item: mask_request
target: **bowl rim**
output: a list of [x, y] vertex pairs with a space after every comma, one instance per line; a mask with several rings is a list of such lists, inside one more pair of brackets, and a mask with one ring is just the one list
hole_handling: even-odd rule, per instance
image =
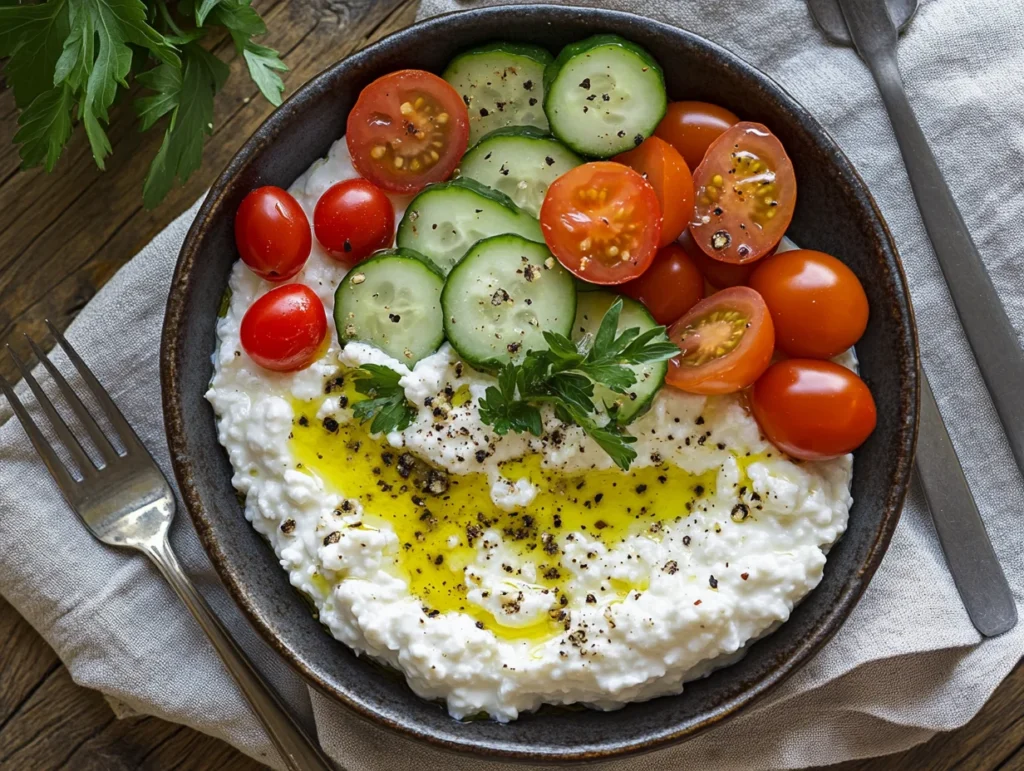
[[[260, 635], [307, 683], [360, 718], [436, 748], [479, 757], [537, 763], [575, 763], [624, 757], [653, 751], [687, 740], [727, 719], [765, 695], [799, 669], [833, 637], [850, 614], [882, 560], [900, 517], [909, 485], [919, 424], [919, 341], [908, 282], [893, 236], [868, 186], [828, 131], [780, 84], [733, 52], [691, 31], [658, 20], [619, 10], [536, 3], [513, 6], [487, 6], [445, 13], [415, 22], [329, 65], [300, 86], [266, 118], [229, 161], [210, 188], [187, 233], [176, 262], [166, 308], [160, 355], [161, 388], [165, 427], [173, 470], [182, 498], [202, 544], [226, 589]], [[896, 471], [895, 499], [890, 494], [880, 516], [879, 526], [856, 575], [850, 578], [835, 602], [807, 638], [794, 645], [790, 655], [702, 720], [603, 749], [551, 753], [487, 746], [449, 740], [384, 716], [327, 682], [273, 632], [248, 594], [246, 586], [229, 567], [229, 560], [213, 529], [214, 516], [204, 506], [187, 452], [181, 398], [183, 388], [176, 361], [180, 352], [180, 332], [185, 321], [187, 292], [181, 290], [191, 278], [202, 238], [214, 211], [226, 193], [232, 179], [247, 167], [288, 121], [288, 110], [318, 97], [319, 88], [330, 81], [338, 68], [356, 66], [382, 47], [400, 45], [429, 31], [439, 32], [454, 18], [499, 15], [513, 11], [518, 14], [592, 14], [613, 29], [626, 22], [643, 24], [662, 33], [685, 38], [738, 69], [774, 98], [782, 100], [798, 121], [826, 139], [839, 174], [857, 187], [882, 235], [882, 245], [892, 256], [891, 264], [908, 324], [911, 360], [908, 370], [911, 392]]]

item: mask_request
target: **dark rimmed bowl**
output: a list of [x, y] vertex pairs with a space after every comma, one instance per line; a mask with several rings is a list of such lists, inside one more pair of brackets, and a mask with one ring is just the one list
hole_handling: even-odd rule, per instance
[[[654, 749], [692, 736], [737, 712], [801, 666], [833, 635], [851, 611], [882, 558], [898, 520], [910, 473], [917, 425], [918, 363], [916, 333], [905, 277], [888, 230], [864, 182], [822, 127], [776, 83], [722, 48], [683, 30], [623, 12], [537, 5], [471, 10], [430, 19], [389, 37], [332, 66], [301, 88], [257, 130], [215, 182], [184, 242], [173, 279], [162, 344], [163, 401], [171, 455], [180, 490], [203, 543], [225, 584], [260, 632], [314, 687], [372, 721], [441, 747], [495, 757], [537, 761], [580, 761]], [[418, 699], [401, 680], [355, 656], [314, 621], [270, 549], [245, 520], [230, 483], [232, 469], [217, 439], [213, 411], [203, 396], [211, 377], [217, 310], [234, 260], [233, 217], [240, 200], [254, 187], [271, 183], [286, 187], [343, 134], [348, 112], [362, 86], [394, 69], [413, 67], [439, 72], [460, 49], [497, 38], [541, 43], [556, 53], [563, 44], [600, 32], [616, 32], [647, 48], [664, 66], [670, 97], [713, 101], [773, 129], [794, 160], [800, 196], [790, 233], [798, 244], [838, 255], [858, 274], [868, 294], [872, 319], [858, 348], [863, 374], [878, 404], [878, 428], [856, 454], [849, 531], [831, 551], [822, 581], [778, 631], [753, 645], [744, 660], [687, 686], [683, 694], [630, 705], [616, 712], [547, 710], [506, 725], [485, 721], [457, 722], [438, 704]]]

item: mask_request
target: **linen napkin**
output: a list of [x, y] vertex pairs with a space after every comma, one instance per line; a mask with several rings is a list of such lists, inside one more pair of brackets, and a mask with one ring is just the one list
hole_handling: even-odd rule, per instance
[[[600, 770], [637, 771], [686, 768], [744, 770], [798, 768], [899, 751], [969, 721], [1024, 653], [1024, 626], [982, 643], [964, 612], [948, 573], [919, 489], [915, 484], [887, 555], [860, 603], [836, 637], [797, 674], [741, 715], [684, 744], [629, 760], [597, 764]], [[199, 628], [144, 558], [93, 542], [63, 502], [6, 403], [0, 401], [0, 591], [54, 647], [78, 684], [104, 692], [117, 710], [149, 713], [219, 736], [276, 769], [283, 765]], [[889, 125], [869, 75], [852, 50], [826, 44], [800, 0], [607, 0], [593, 5], [618, 6], [692, 30], [730, 49], [780, 82], [825, 125], [864, 176], [895, 235], [912, 287], [925, 365], [978, 504], [1024, 616], [1024, 554], [1019, 548], [1019, 506], [1024, 489], [961, 330], [921, 224]], [[1024, 233], [1024, 202], [1013, 170], [1024, 162], [1024, 77], [1024, 27], [1019, 6], [999, 0], [933, 0], [924, 3], [899, 48], [909, 95], [1017, 330], [1024, 328], [1024, 295], [1018, 280]], [[82, 312], [67, 332], [165, 470], [169, 464], [160, 408], [158, 361], [165, 298], [178, 250], [197, 208], [193, 205], [123, 268]], [[327, 751], [350, 771], [400, 771], [431, 767], [496, 771], [509, 766], [445, 754], [370, 725], [306, 687], [257, 637], [222, 589], [181, 507], [171, 540], [207, 598], [302, 718], [314, 724]], [[420, 16], [473, 6], [457, 0], [423, 0]]]

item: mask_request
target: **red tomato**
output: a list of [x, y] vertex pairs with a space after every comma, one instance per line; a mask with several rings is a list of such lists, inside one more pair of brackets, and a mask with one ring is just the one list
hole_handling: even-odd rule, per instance
[[448, 178], [466, 150], [469, 134], [467, 109], [456, 90], [440, 77], [422, 70], [400, 70], [377, 79], [363, 89], [348, 117], [346, 139], [354, 167], [359, 173], [384, 190], [397, 193], [416, 193], [427, 185]]
[[297, 200], [286, 191], [278, 187], [266, 186], [253, 190], [243, 199], [236, 213], [234, 227], [236, 244], [243, 262], [256, 274], [269, 281], [282, 281], [293, 277], [302, 269], [311, 251], [312, 240], [308, 218]]
[[643, 274], [654, 258], [660, 237], [661, 221], [660, 207], [654, 188], [637, 172], [619, 163], [601, 161], [581, 165], [560, 176], [549, 187], [540, 212], [541, 226], [547, 245], [562, 264], [577, 277], [595, 284], [620, 284]]
[[628, 166], [638, 172], [652, 185], [658, 198], [663, 218], [659, 246], [665, 246], [675, 241], [686, 228], [690, 220], [694, 207], [693, 181], [690, 170], [682, 156], [667, 142], [655, 136], [647, 139], [635, 149], [619, 155], [611, 160]]
[[318, 358], [327, 333], [327, 321], [324, 306], [313, 290], [303, 284], [287, 284], [273, 289], [256, 300], [243, 316], [240, 329], [241, 345], [246, 352], [260, 367], [279, 372], [286, 372], [304, 369]]
[[704, 297], [704, 282], [703, 277], [690, 257], [679, 244], [670, 244], [659, 251], [650, 267], [639, 277], [620, 286], [622, 292], [644, 304], [658, 324], [667, 325], [679, 318]]
[[797, 187], [792, 164], [779, 140], [762, 124], [742, 122], [725, 131], [709, 148], [704, 160], [694, 173], [696, 204], [690, 229], [696, 243], [709, 257], [726, 262], [747, 264], [765, 256], [779, 243], [791, 222], [796, 201]]
[[802, 359], [787, 359], [772, 365], [754, 385], [751, 404], [753, 413], [762, 431], [771, 442], [791, 456], [805, 460], [821, 460], [836, 457], [851, 452], [862, 444], [876, 427], [876, 407], [868, 387], [857, 375], [844, 367], [829, 361]]
[[319, 199], [314, 210], [314, 228], [317, 239], [330, 256], [350, 266], [354, 265], [374, 252], [389, 247], [394, 239], [395, 218], [393, 205], [385, 193], [369, 181], [362, 179], [351, 179], [334, 184]]
[[733, 287], [719, 292], [697, 303], [692, 309], [669, 328], [668, 335], [680, 348], [682, 354], [670, 361], [666, 379], [670, 384], [688, 392], [702, 394], [733, 393], [754, 383], [769, 365], [774, 347], [774, 332], [768, 309], [758, 293], [746, 287]]
[[710, 285], [717, 290], [737, 286], [746, 285], [751, 274], [757, 266], [757, 263], [743, 264], [726, 263], [708, 257], [695, 243], [689, 231], [685, 231], [678, 240], [679, 243]]
[[759, 262], [749, 280], [749, 285], [761, 294], [769, 308], [775, 328], [777, 346], [790, 356], [829, 359], [844, 351], [857, 342], [863, 334], [868, 320], [868, 301], [862, 285], [854, 273], [842, 262], [827, 254], [811, 250], [793, 250], [777, 254]]
[[729, 110], [710, 103], [696, 101], [670, 102], [664, 117], [656, 129], [655, 135], [670, 143], [683, 157], [690, 169], [694, 169], [701, 163], [709, 146], [730, 127], [739, 122], [739, 118]]

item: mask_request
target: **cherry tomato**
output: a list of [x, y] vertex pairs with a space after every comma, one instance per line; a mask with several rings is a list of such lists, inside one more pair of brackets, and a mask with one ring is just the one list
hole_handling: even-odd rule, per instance
[[286, 372], [304, 369], [319, 357], [327, 333], [327, 321], [324, 306], [313, 290], [302, 284], [288, 284], [273, 289], [256, 300], [244, 314], [240, 328], [240, 338], [243, 349], [260, 366], [273, 371]]
[[762, 124], [741, 122], [722, 134], [709, 148], [704, 160], [694, 173], [696, 204], [690, 229], [696, 243], [708, 256], [725, 262], [748, 263], [763, 257], [776, 247], [791, 222], [796, 201], [797, 187], [792, 164], [779, 140]]
[[669, 104], [665, 115], [655, 131], [655, 135], [670, 143], [683, 157], [690, 169], [694, 169], [701, 163], [709, 146], [730, 127], [739, 122], [739, 118], [732, 112], [724, 108], [710, 103], [695, 101], [682, 101]]
[[350, 179], [338, 183], [329, 188], [319, 199], [314, 210], [313, 221], [317, 239], [330, 256], [350, 266], [354, 265], [376, 251], [390, 246], [394, 239], [395, 216], [392, 202], [381, 189], [364, 179]]
[[671, 244], [658, 251], [650, 267], [639, 277], [619, 286], [622, 292], [644, 304], [658, 323], [666, 326], [679, 318], [704, 297], [704, 282], [703, 277], [690, 257], [679, 244]]
[[652, 185], [658, 198], [663, 218], [659, 246], [666, 246], [676, 240], [686, 228], [692, 216], [694, 203], [693, 182], [690, 170], [682, 156], [666, 141], [653, 136], [634, 149], [617, 156], [611, 160], [628, 166], [638, 172]]
[[282, 281], [292, 278], [302, 269], [311, 251], [312, 239], [308, 218], [297, 200], [281, 187], [265, 186], [253, 190], [243, 199], [236, 213], [234, 227], [236, 244], [242, 260], [254, 273], [269, 281]]
[[641, 275], [654, 259], [660, 237], [661, 214], [656, 191], [639, 173], [619, 163], [603, 161], [580, 165], [555, 180], [549, 187], [540, 212], [540, 221], [545, 240], [552, 252], [567, 269], [581, 279], [596, 284], [620, 284]]
[[717, 290], [737, 286], [746, 285], [751, 274], [759, 263], [742, 264], [726, 263], [710, 258], [696, 245], [689, 231], [685, 231], [678, 240], [678, 242], [700, 271], [709, 284]]
[[827, 254], [811, 250], [793, 250], [780, 253], [759, 262], [749, 280], [749, 286], [761, 294], [769, 309], [774, 323], [777, 346], [791, 357], [830, 359], [844, 351], [857, 342], [863, 334], [868, 320], [868, 301], [862, 285], [853, 272], [839, 260]]
[[682, 354], [670, 361], [666, 381], [687, 392], [702, 394], [732, 393], [753, 384], [770, 363], [774, 347], [774, 333], [768, 309], [758, 293], [746, 287], [733, 287], [719, 292], [699, 302], [669, 328], [668, 335], [680, 348]]
[[400, 70], [377, 79], [363, 89], [348, 117], [346, 139], [354, 167], [363, 176], [384, 190], [397, 193], [416, 193], [431, 183], [448, 178], [466, 150], [469, 132], [466, 106], [454, 88], [440, 77], [422, 70]]
[[876, 407], [868, 387], [858, 376], [846, 368], [829, 361], [802, 359], [787, 359], [772, 365], [754, 385], [751, 403], [753, 414], [765, 436], [780, 449], [793, 457], [805, 460], [821, 460], [836, 457], [851, 452], [862, 444], [876, 427]]

